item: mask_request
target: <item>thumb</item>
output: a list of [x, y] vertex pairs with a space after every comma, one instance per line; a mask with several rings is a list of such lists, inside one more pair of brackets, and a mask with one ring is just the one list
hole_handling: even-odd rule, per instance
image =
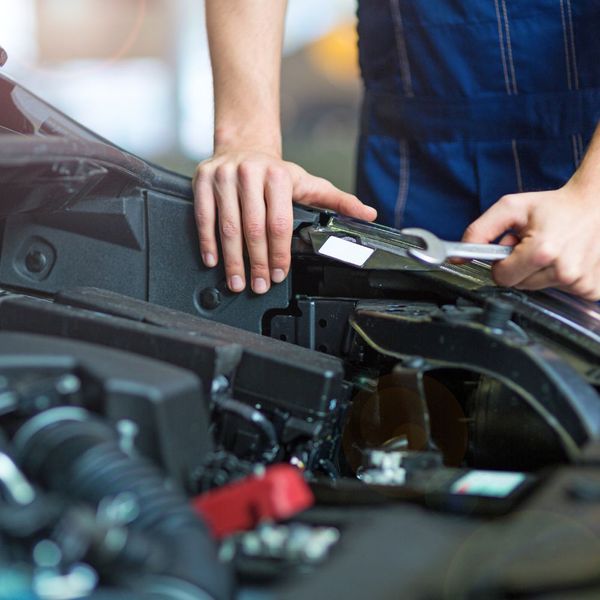
[[461, 241], [472, 243], [487, 243], [491, 242], [509, 230], [512, 229], [518, 232], [526, 227], [529, 219], [529, 209], [534, 200], [535, 194], [525, 193], [505, 196], [493, 205], [467, 228]]
[[363, 203], [355, 196], [339, 189], [330, 182], [323, 178], [313, 176], [303, 170], [294, 180], [294, 200], [304, 205], [317, 207], [330, 210], [348, 216], [372, 222], [377, 216], [377, 211]]

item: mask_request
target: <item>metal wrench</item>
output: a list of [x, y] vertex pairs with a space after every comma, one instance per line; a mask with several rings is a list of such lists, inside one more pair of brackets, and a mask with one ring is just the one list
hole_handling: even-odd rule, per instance
[[425, 248], [407, 248], [408, 255], [426, 264], [433, 265], [440, 265], [448, 258], [459, 258], [495, 261], [501, 260], [509, 256], [514, 248], [496, 244], [479, 244], [445, 241], [425, 229], [417, 228], [407, 228], [401, 230], [401, 234], [418, 238]]

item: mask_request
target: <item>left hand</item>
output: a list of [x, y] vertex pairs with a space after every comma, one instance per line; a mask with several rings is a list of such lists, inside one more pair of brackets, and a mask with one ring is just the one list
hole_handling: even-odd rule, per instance
[[[498, 285], [526, 290], [536, 290], [553, 287], [593, 301], [600, 300], [600, 194], [579, 183], [574, 178], [558, 190], [517, 194], [505, 196], [469, 226], [463, 237], [463, 241], [474, 243], [489, 243], [505, 233], [500, 243], [515, 246], [511, 256], [493, 265], [493, 277]], [[506, 233], [510, 229], [514, 234]]]

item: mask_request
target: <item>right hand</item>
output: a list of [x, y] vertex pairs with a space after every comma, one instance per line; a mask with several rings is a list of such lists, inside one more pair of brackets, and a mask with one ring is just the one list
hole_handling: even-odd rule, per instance
[[219, 259], [215, 231], [218, 223], [228, 288], [234, 292], [242, 292], [246, 286], [243, 251], [245, 241], [250, 261], [250, 277], [252, 290], [259, 295], [268, 292], [272, 282], [280, 284], [288, 275], [291, 259], [291, 241], [293, 230], [293, 215], [292, 202], [327, 209], [355, 218], [371, 221], [377, 217], [376, 210], [365, 205], [355, 196], [342, 191], [325, 179], [311, 175], [298, 165], [283, 160], [275, 154], [253, 150], [229, 150], [216, 154], [198, 166], [194, 175], [195, 212], [203, 263], [208, 267], [216, 266]]

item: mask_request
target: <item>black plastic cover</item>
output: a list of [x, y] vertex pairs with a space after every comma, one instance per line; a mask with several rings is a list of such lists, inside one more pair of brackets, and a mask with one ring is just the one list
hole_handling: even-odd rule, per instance
[[220, 375], [230, 377], [240, 360], [241, 348], [239, 344], [225, 342], [200, 336], [189, 331], [171, 330], [146, 323], [133, 321], [105, 314], [70, 307], [32, 298], [14, 296], [3, 299], [0, 305], [0, 329], [54, 335], [93, 343], [123, 350], [169, 363], [194, 372], [202, 381], [205, 396], [209, 397], [213, 380]]
[[331, 356], [260, 335], [238, 329], [222, 323], [199, 318], [183, 313], [118, 295], [104, 290], [80, 288], [63, 292], [57, 295], [55, 302], [146, 322], [171, 330], [185, 330], [222, 343], [239, 344], [242, 348], [242, 354], [232, 382], [233, 395], [238, 399], [250, 402], [270, 402], [282, 408], [302, 413], [323, 416], [328, 413], [331, 400], [340, 398], [342, 392], [343, 366], [340, 360]]
[[73, 372], [93, 382], [99, 404], [85, 408], [96, 409], [114, 423], [124, 419], [134, 422], [138, 426], [134, 444], [138, 450], [161, 466], [174, 480], [183, 485], [187, 480], [189, 473], [195, 469], [213, 448], [209, 427], [209, 420], [198, 378], [191, 372], [153, 360], [87, 343], [65, 340], [54, 337], [2, 331], [0, 335], [0, 371], [6, 377], [17, 370], [21, 372]]
[[209, 393], [214, 378], [223, 374], [231, 380], [232, 393], [235, 398], [252, 404], [258, 402], [287, 410], [298, 416], [324, 417], [329, 413], [332, 401], [339, 401], [343, 394], [343, 365], [339, 359], [284, 342], [162, 307], [103, 290], [79, 289], [58, 294], [55, 303], [22, 297], [7, 297], [0, 304], [0, 329], [40, 332], [93, 341], [97, 343], [125, 349], [191, 369], [202, 377], [205, 392]]

